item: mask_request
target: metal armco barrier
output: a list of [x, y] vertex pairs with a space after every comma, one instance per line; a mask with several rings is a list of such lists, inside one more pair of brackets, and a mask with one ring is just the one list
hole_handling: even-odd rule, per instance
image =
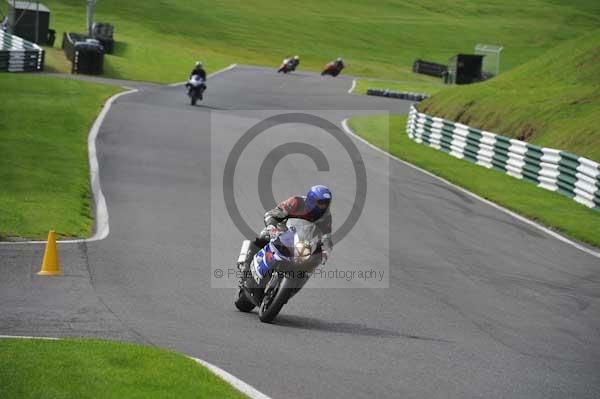
[[596, 211], [600, 211], [600, 166], [597, 162], [560, 150], [539, 147], [525, 142], [473, 128], [465, 125], [420, 113], [412, 106], [407, 123], [407, 135], [413, 140], [482, 166], [499, 170], [518, 179], [522, 179], [548, 190], [558, 192]]
[[370, 87], [367, 91], [367, 95], [384, 97], [401, 99], [405, 100], [416, 101], [416, 102], [421, 101], [429, 97], [428, 95], [420, 93], [404, 92], [397, 92], [388, 90], [378, 89], [370, 89]]
[[44, 66], [44, 50], [36, 44], [25, 40], [17, 36], [5, 32], [0, 29], [0, 71], [19, 72], [23, 72], [42, 71]]

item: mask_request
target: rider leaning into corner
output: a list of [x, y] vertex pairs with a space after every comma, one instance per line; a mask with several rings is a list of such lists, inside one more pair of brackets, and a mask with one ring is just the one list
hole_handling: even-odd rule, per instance
[[[281, 202], [273, 209], [267, 212], [264, 217], [265, 227], [260, 234], [255, 240], [254, 243], [257, 248], [261, 248], [260, 252], [264, 252], [263, 257], [268, 258], [270, 240], [276, 238], [285, 228], [285, 224], [288, 218], [298, 218], [313, 222], [322, 233], [322, 258], [321, 263], [325, 264], [331, 252], [333, 245], [331, 237], [332, 225], [332, 217], [329, 208], [332, 198], [332, 192], [325, 186], [321, 185], [317, 185], [310, 188], [306, 196], [295, 196]], [[269, 266], [274, 266], [276, 262], [276, 258], [271, 262], [256, 264], [257, 268], [252, 270], [252, 273], [258, 282], [268, 274], [270, 270]]]
[[299, 65], [300, 61], [300, 59], [298, 55], [293, 56], [295, 57], [287, 56], [283, 59], [282, 63], [284, 66], [289, 65], [295, 68]]
[[344, 66], [345, 66], [341, 57], [338, 57], [335, 61], [331, 62], [335, 65], [336, 68], [340, 70], [344, 68]]
[[299, 56], [297, 55], [296, 55], [292, 58], [291, 62], [292, 61], [294, 68], [297, 68], [300, 62]]

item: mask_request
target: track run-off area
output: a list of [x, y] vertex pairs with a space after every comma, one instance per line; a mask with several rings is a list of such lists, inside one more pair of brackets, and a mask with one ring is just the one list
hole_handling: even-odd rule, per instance
[[[289, 113], [312, 115], [340, 127], [342, 121], [355, 115], [409, 112], [410, 102], [348, 94], [352, 78], [325, 78], [307, 72], [282, 76], [269, 69], [239, 66], [209, 78], [205, 101], [192, 108], [182, 86], [136, 85], [138, 91], [116, 98], [98, 130], [96, 148], [100, 180], [111, 232], [102, 240], [58, 244], [63, 277], [45, 278], [36, 276], [43, 251], [43, 244], [0, 245], [0, 335], [80, 336], [127, 340], [167, 348], [211, 362], [271, 397], [384, 398], [413, 397], [442, 398], [484, 397], [489, 398], [600, 398], [600, 259], [536, 227], [431, 176], [395, 160], [350, 135], [345, 136], [359, 152], [367, 180], [357, 182], [353, 162], [337, 140], [316, 127], [296, 122], [273, 125], [245, 147], [235, 173], [233, 191], [239, 211], [248, 226], [259, 231], [265, 210], [259, 198], [266, 190], [258, 175], [272, 177], [272, 192], [277, 200], [304, 193], [313, 184], [328, 184], [334, 193], [332, 209], [335, 231], [351, 212], [357, 188], [366, 183], [365, 205], [353, 228], [335, 246], [325, 270], [344, 272], [313, 280], [285, 306], [273, 325], [260, 323], [255, 313], [240, 313], [233, 306], [235, 277], [228, 278], [228, 268], [234, 268], [243, 236], [225, 206], [223, 172], [233, 147], [249, 129], [266, 118]], [[317, 147], [326, 157], [326, 168], [318, 165], [305, 154], [282, 154], [273, 165], [264, 160], [275, 149], [298, 141]], [[371, 271], [381, 279], [350, 279], [347, 272]]]

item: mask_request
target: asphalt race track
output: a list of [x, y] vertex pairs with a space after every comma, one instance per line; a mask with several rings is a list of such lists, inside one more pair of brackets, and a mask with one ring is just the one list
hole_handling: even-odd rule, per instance
[[[109, 208], [110, 236], [99, 242], [59, 245], [64, 277], [49, 279], [35, 276], [43, 249], [41, 245], [0, 246], [0, 334], [54, 336], [96, 336], [131, 340], [173, 349], [215, 363], [273, 398], [596, 398], [600, 397], [600, 260], [416, 170], [394, 161], [353, 138], [368, 175], [366, 205], [354, 228], [336, 246], [326, 270], [369, 270], [385, 273], [382, 281], [316, 279], [285, 306], [274, 325], [259, 323], [256, 313], [242, 314], [233, 307], [234, 289], [212, 287], [235, 284], [235, 279], [215, 279], [215, 269], [233, 267], [243, 237], [225, 210], [223, 196], [223, 170], [232, 147], [251, 126], [270, 116], [289, 112], [314, 114], [337, 125], [350, 115], [387, 112], [408, 113], [410, 102], [347, 94], [352, 80], [299, 73], [284, 76], [263, 68], [239, 67], [209, 79], [205, 101], [192, 108], [181, 87], [142, 87], [140, 92], [117, 99], [99, 132], [97, 145], [102, 187]], [[332, 186], [334, 227], [338, 227], [350, 212], [357, 185], [351, 159], [336, 140], [314, 127], [290, 122], [268, 130], [246, 147], [235, 174], [235, 198], [246, 223], [258, 230], [264, 210], [259, 202], [258, 173], [267, 154], [277, 146], [296, 141], [312, 144], [327, 156], [329, 172], [320, 171], [306, 155], [290, 154], [274, 165], [273, 192], [278, 199], [305, 192], [311, 184], [324, 183]]]

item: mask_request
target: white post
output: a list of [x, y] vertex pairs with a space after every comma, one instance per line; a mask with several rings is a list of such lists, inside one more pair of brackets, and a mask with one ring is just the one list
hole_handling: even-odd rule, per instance
[[12, 34], [15, 34], [15, 31], [18, 18], [17, 19], [16, 4], [16, 0], [13, 0], [13, 6], [12, 21], [9, 20], [8, 23], [8, 32]]
[[497, 64], [497, 75], [499, 75], [500, 69], [500, 59], [501, 53], [503, 49], [503, 47], [501, 47], [498, 49]]
[[496, 75], [499, 75], [500, 67], [500, 52], [499, 50], [496, 60]]
[[35, 41], [38, 45], [40, 43], [39, 40], [39, 0], [37, 0], [36, 3], [36, 10], [35, 29]]
[[92, 36], [93, 14], [94, 12], [95, 0], [87, 0], [87, 31], [89, 36]]

